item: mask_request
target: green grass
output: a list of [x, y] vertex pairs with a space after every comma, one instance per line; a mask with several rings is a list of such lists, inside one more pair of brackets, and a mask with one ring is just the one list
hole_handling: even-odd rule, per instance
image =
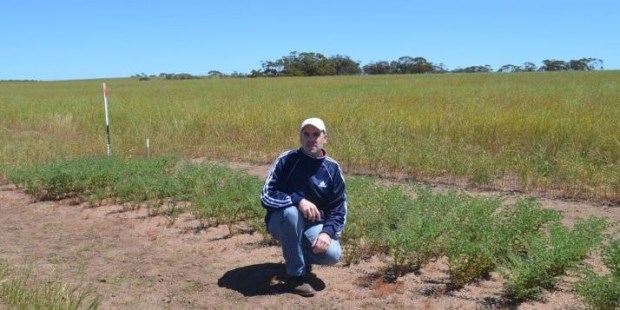
[[[121, 157], [145, 157], [145, 140], [149, 138], [154, 156], [201, 157], [267, 163], [284, 149], [298, 147], [296, 132], [300, 120], [317, 115], [326, 121], [330, 135], [327, 147], [331, 155], [339, 160], [347, 173], [366, 173], [468, 181], [479, 185], [528, 191], [543, 191], [557, 196], [601, 200], [620, 201], [620, 111], [620, 71], [598, 71], [594, 72], [546, 72], [503, 74], [467, 74], [257, 79], [206, 79], [181, 81], [112, 79], [106, 81], [110, 89], [111, 128], [113, 153]], [[105, 127], [101, 89], [102, 80], [20, 83], [0, 82], [0, 162], [10, 166], [105, 154]]]
[[89, 293], [82, 292], [79, 287], [72, 287], [57, 280], [46, 280], [35, 277], [32, 267], [15, 270], [0, 263], [0, 306], [6, 306], [10, 309], [39, 309], [62, 310], [95, 309], [99, 308], [99, 300], [90, 296]]

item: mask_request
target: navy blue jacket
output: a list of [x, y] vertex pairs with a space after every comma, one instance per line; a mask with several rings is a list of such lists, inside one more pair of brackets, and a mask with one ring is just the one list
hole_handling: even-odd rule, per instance
[[326, 233], [333, 239], [338, 239], [344, 228], [347, 212], [347, 199], [345, 191], [345, 180], [339, 164], [333, 159], [325, 155], [320, 158], [314, 158], [306, 155], [301, 148], [282, 153], [274, 162], [267, 176], [261, 195], [261, 204], [268, 211], [265, 220], [267, 224], [271, 215], [274, 210], [293, 206], [298, 207], [301, 200], [305, 198], [315, 204], [320, 211], [323, 224], [322, 232]]

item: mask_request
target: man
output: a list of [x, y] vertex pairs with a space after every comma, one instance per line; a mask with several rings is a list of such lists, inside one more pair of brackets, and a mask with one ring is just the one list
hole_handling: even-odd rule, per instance
[[338, 163], [328, 156], [323, 146], [327, 141], [327, 132], [324, 122], [318, 118], [310, 118], [302, 121], [299, 132], [301, 144], [300, 148], [282, 153], [274, 162], [266, 178], [261, 197], [261, 203], [267, 212], [265, 220], [269, 233], [281, 243], [288, 278], [286, 283], [291, 292], [307, 297], [315, 295], [315, 291], [307, 280], [312, 264], [327, 265], [336, 264], [340, 258], [342, 251], [338, 240], [346, 223], [347, 205], [344, 176]]

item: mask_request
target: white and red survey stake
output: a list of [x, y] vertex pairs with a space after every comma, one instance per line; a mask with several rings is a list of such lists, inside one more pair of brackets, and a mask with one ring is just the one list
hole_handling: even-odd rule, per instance
[[105, 118], [106, 128], [107, 150], [107, 154], [109, 157], [112, 153], [111, 144], [110, 134], [109, 117], [109, 113], [108, 102], [109, 92], [106, 83], [103, 83], [103, 90], [104, 104]]

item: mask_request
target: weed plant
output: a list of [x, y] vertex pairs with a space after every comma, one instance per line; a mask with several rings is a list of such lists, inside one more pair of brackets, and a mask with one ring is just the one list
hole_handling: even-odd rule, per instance
[[79, 287], [72, 287], [56, 280], [52, 281], [45, 281], [34, 277], [32, 267], [16, 270], [12, 270], [4, 265], [0, 265], [0, 300], [10, 309], [39, 309], [62, 310], [98, 309], [100, 301], [95, 297], [90, 296], [89, 293], [81, 292]]

